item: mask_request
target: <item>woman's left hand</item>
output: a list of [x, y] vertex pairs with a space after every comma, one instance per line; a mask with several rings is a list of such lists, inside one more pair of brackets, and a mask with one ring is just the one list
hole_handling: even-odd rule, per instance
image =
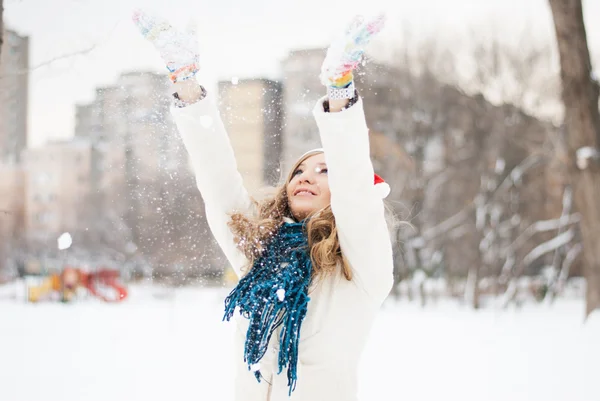
[[133, 14], [133, 20], [140, 32], [146, 39], [152, 43], [166, 64], [169, 74], [170, 80], [174, 83], [182, 82], [195, 76], [199, 69], [199, 58], [198, 43], [196, 33], [191, 29], [182, 32], [173, 27], [169, 22], [160, 17], [147, 14], [141, 10], [136, 10]]
[[328, 88], [328, 96], [330, 100], [339, 99], [351, 99], [354, 95], [353, 72], [360, 62], [364, 53], [364, 49], [371, 39], [373, 35], [377, 34], [383, 28], [385, 21], [385, 15], [381, 14], [374, 18], [365, 21], [361, 16], [355, 17], [349, 25], [344, 35], [335, 40], [328, 49], [326, 57], [322, 65], [320, 77], [321, 83]]

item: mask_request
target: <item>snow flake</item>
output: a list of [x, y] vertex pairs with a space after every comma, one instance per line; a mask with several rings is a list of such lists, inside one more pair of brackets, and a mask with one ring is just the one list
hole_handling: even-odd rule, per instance
[[503, 158], [499, 158], [496, 160], [495, 169], [495, 173], [497, 174], [501, 174], [504, 172], [506, 165], [506, 163], [504, 159]]
[[278, 289], [276, 292], [278, 298], [280, 302], [284, 302], [283, 301], [285, 298], [285, 290], [283, 289]]
[[581, 170], [586, 169], [589, 165], [589, 160], [592, 159], [596, 160], [600, 160], [600, 152], [593, 147], [589, 146], [585, 146], [577, 149], [576, 154], [576, 161], [577, 167]]
[[65, 232], [59, 236], [58, 241], [57, 239], [58, 245], [58, 249], [60, 250], [64, 250], [69, 248], [72, 244], [72, 238], [70, 234], [71, 233]]

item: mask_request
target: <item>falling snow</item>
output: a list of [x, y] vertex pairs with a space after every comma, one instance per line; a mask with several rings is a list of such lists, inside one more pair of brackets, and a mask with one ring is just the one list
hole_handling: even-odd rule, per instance
[[69, 248], [72, 244], [72, 238], [70, 234], [71, 233], [64, 233], [59, 236], [59, 237], [57, 241], [58, 243], [58, 249], [61, 250], [65, 250]]
[[579, 169], [584, 170], [589, 166], [590, 160], [600, 160], [600, 152], [596, 149], [590, 146], [582, 147], [576, 150], [576, 163]]

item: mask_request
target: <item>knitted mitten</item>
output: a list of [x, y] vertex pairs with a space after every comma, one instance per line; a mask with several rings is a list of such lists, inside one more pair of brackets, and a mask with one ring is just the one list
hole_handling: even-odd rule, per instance
[[136, 10], [133, 15], [133, 20], [144, 37], [152, 43], [159, 52], [169, 71], [169, 77], [173, 83], [179, 82], [193, 77], [199, 71], [199, 59], [198, 44], [196, 35], [193, 31], [180, 32], [174, 28], [165, 20], [159, 17], [151, 16], [140, 10]]
[[333, 41], [328, 49], [326, 57], [322, 65], [320, 77], [321, 83], [327, 87], [328, 95], [329, 99], [351, 99], [354, 95], [353, 71], [359, 64], [364, 53], [364, 49], [369, 42], [372, 36], [377, 33], [383, 28], [385, 21], [385, 15], [380, 15], [372, 19], [365, 20], [360, 16], [355, 17], [349, 25], [344, 35]]

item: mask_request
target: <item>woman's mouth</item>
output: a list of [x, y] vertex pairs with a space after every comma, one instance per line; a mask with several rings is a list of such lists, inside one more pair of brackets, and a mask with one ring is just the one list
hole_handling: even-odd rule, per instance
[[301, 190], [297, 190], [294, 192], [294, 196], [315, 196], [316, 194], [309, 190], [303, 189], [299, 189]]

